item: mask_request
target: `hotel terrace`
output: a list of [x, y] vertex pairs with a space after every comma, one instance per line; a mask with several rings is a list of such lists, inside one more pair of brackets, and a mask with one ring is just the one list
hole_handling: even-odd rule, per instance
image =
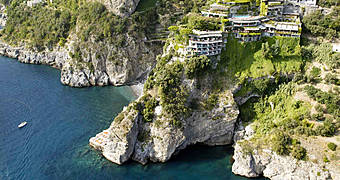
[[221, 18], [221, 31], [201, 31], [193, 30], [193, 34], [189, 35], [189, 44], [185, 50], [187, 56], [200, 55], [204, 55], [211, 56], [220, 54], [227, 41], [227, 37], [231, 35], [235, 38], [242, 42], [246, 42], [257, 41], [264, 37], [282, 36], [287, 37], [300, 37], [301, 33], [301, 25], [299, 15], [300, 5], [309, 5], [311, 6], [315, 4], [315, 0], [295, 1], [287, 0], [289, 1], [279, 0], [217, 0], [216, 3], [210, 5], [210, 8], [201, 11], [202, 16], [213, 18]]

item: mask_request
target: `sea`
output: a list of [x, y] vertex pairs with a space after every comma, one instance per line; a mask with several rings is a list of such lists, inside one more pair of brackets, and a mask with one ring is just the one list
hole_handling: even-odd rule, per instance
[[[234, 175], [231, 171], [231, 159], [233, 151], [232, 146], [219, 146], [215, 147], [201, 146], [191, 146], [181, 152], [166, 163], [150, 163], [144, 166], [131, 161], [119, 166], [107, 160], [97, 151], [91, 148], [88, 144], [89, 138], [109, 127], [113, 119], [123, 108], [136, 98], [129, 87], [105, 87], [71, 88], [60, 83], [60, 71], [44, 65], [35, 65], [19, 63], [17, 60], [5, 57], [0, 57], [0, 180], [74, 180], [129, 179], [158, 179], [170, 180], [181, 179], [185, 180], [196, 179], [215, 179], [238, 180], [246, 178]], [[26, 126], [19, 129], [17, 125], [24, 121], [28, 122]]]

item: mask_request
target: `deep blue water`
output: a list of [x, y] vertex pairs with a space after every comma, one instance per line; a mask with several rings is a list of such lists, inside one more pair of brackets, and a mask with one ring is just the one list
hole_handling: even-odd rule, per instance
[[[190, 147], [182, 152], [167, 163], [149, 164], [145, 166], [132, 162], [119, 166], [112, 163], [103, 158], [100, 153], [92, 149], [88, 145], [89, 138], [104, 129], [109, 127], [112, 118], [127, 104], [135, 98], [128, 87], [95, 87], [78, 89], [60, 85], [60, 74], [58, 70], [46, 66], [22, 64], [10, 58], [0, 57], [0, 179], [27, 179], [31, 180], [48, 179], [146, 179], [244, 179], [232, 174], [229, 160], [232, 155], [232, 148], [228, 146], [213, 147], [197, 146]], [[21, 129], [16, 126], [23, 121], [28, 121], [28, 125]]]

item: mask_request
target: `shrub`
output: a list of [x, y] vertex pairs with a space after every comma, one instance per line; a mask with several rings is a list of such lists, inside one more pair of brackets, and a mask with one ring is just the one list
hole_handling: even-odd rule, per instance
[[197, 57], [193, 57], [186, 59], [185, 64], [185, 74], [191, 79], [199, 76], [207, 70], [210, 66], [210, 59], [206, 56], [199, 56]]
[[336, 151], [337, 145], [331, 142], [327, 144], [328, 148], [333, 151]]
[[328, 83], [335, 84], [336, 85], [340, 85], [340, 81], [335, 74], [329, 73], [327, 74], [326, 75], [324, 80]]
[[158, 101], [154, 98], [156, 97], [151, 97], [150, 95], [146, 95], [142, 97], [142, 102], [144, 102], [144, 107], [142, 112], [143, 116], [143, 120], [146, 122], [152, 122], [154, 117], [154, 110], [157, 105], [158, 105]]
[[218, 102], [218, 95], [216, 94], [211, 94], [207, 99], [204, 104], [204, 106], [203, 104], [205, 110], [210, 111], [215, 107]]
[[295, 158], [299, 160], [307, 159], [306, 158], [306, 149], [299, 145], [293, 145], [292, 149], [291, 150], [291, 155]]
[[323, 136], [330, 137], [334, 135], [336, 131], [335, 125], [330, 119], [326, 119], [323, 124], [324, 125], [321, 125], [317, 126], [316, 131], [315, 129], [316, 133], [317, 134]]
[[321, 73], [321, 69], [316, 67], [313, 67], [311, 71], [310, 72], [310, 77], [313, 81], [314, 80], [319, 77]]
[[273, 144], [272, 147], [273, 151], [280, 155], [288, 155], [289, 153], [289, 151], [288, 146], [289, 146], [291, 142], [291, 138], [286, 134], [282, 132], [279, 131], [274, 134], [271, 139]]
[[328, 158], [326, 157], [328, 156], [324, 156], [323, 158], [323, 162], [328, 163], [326, 162], [330, 162]]
[[325, 120], [325, 119], [322, 113], [317, 113], [312, 115], [312, 120], [317, 121], [321, 121]]
[[319, 112], [319, 113], [323, 113], [324, 111], [323, 107], [319, 104], [315, 106], [315, 110]]

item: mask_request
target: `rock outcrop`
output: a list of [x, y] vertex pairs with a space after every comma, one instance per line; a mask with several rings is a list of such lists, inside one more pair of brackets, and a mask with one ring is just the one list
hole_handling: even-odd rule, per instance
[[6, 56], [9, 57], [14, 58], [23, 63], [36, 64], [43, 64], [51, 66], [60, 69], [62, 68], [66, 61], [69, 57], [67, 50], [62, 48], [58, 48], [52, 51], [36, 52], [35, 52], [28, 50], [22, 46], [20, 47], [13, 47], [5, 43], [0, 41], [0, 55]]
[[103, 42], [95, 43], [88, 42], [83, 44], [82, 55], [79, 59], [71, 58], [70, 54], [74, 53], [76, 44], [78, 47], [78, 42], [74, 40], [64, 47], [56, 47], [52, 50], [46, 50], [42, 52], [38, 52], [25, 48], [25, 46], [13, 47], [3, 42], [0, 42], [0, 55], [18, 59], [21, 63], [40, 64], [46, 64], [61, 70], [61, 82], [65, 85], [73, 87], [99, 86], [112, 85], [116, 86], [123, 85], [132, 85], [144, 80], [149, 72], [156, 62], [156, 57], [160, 52], [159, 44], [148, 44], [138, 38], [127, 35], [125, 35], [126, 40], [124, 46], [118, 47], [115, 45]]
[[319, 165], [308, 161], [296, 160], [295, 158], [288, 156], [281, 156], [270, 150], [266, 149], [258, 150], [254, 150], [250, 152], [246, 150], [247, 148], [242, 147], [242, 143], [236, 143], [234, 147], [235, 149], [233, 157], [235, 161], [232, 167], [232, 172], [239, 175], [249, 177], [255, 177], [264, 176], [274, 180], [276, 179], [279, 180], [285, 179], [289, 180], [304, 179], [315, 180], [320, 179], [331, 179], [331, 176], [329, 172]]
[[[132, 104], [122, 112], [125, 120], [119, 121], [116, 119], [112, 124], [108, 130], [105, 130], [94, 137], [90, 139], [90, 145], [101, 151], [104, 156], [109, 160], [115, 163], [120, 164], [126, 161], [130, 158], [145, 165], [150, 160], [154, 162], [164, 162], [170, 159], [175, 154], [189, 145], [200, 143], [211, 145], [222, 145], [231, 144], [236, 120], [239, 112], [235, 104], [220, 104], [215, 109], [210, 112], [204, 111], [196, 111], [188, 118], [182, 121], [183, 125], [181, 128], [175, 127], [171, 125], [169, 120], [161, 115], [162, 107], [160, 106], [156, 107], [157, 114], [158, 114], [154, 122], [158, 123], [147, 123], [138, 118]], [[107, 137], [103, 138], [103, 133], [107, 133]], [[132, 150], [130, 149], [134, 147], [133, 154], [131, 154]], [[138, 121], [138, 125], [132, 123], [136, 123]], [[215, 119], [214, 117], [219, 117]]]
[[[217, 103], [211, 108], [206, 109], [202, 108], [191, 109], [190, 115], [181, 117], [180, 125], [176, 125], [172, 124], [173, 118], [166, 115], [165, 106], [161, 103], [154, 107], [153, 120], [149, 122], [144, 120], [143, 118], [138, 120], [138, 125], [132, 127], [130, 121], [120, 121], [124, 116], [124, 120], [130, 113], [135, 114], [135, 110], [142, 104], [145, 104], [143, 97], [139, 98], [136, 102], [131, 103], [128, 108], [118, 115], [113, 123], [118, 125], [125, 129], [125, 127], [130, 128], [125, 131], [134, 133], [125, 133], [126, 136], [119, 138], [114, 138], [116, 133], [120, 133], [120, 129], [113, 126], [99, 134], [95, 137], [90, 139], [90, 145], [95, 147], [100, 150], [105, 157], [107, 153], [105, 148], [97, 148], [98, 144], [93, 143], [100, 140], [101, 134], [108, 131], [109, 135], [105, 140], [105, 144], [125, 144], [128, 135], [135, 135], [136, 141], [130, 141], [130, 146], [134, 148], [133, 152], [130, 157], [133, 160], [145, 164], [150, 160], [154, 162], [164, 162], [168, 160], [175, 154], [189, 145], [193, 145], [199, 143], [209, 145], [224, 145], [231, 144], [236, 122], [239, 112], [236, 104], [233, 98], [232, 89], [227, 89], [218, 93]], [[209, 85], [198, 88], [197, 84], [197, 80], [187, 79], [183, 75], [181, 83], [188, 93], [187, 101], [201, 102], [210, 96], [212, 89]], [[120, 164], [123, 162], [115, 159], [124, 159], [127, 160], [126, 155], [131, 153], [129, 148], [120, 148], [115, 151], [110, 151], [111, 155], [117, 158], [106, 158], [115, 163]], [[211, 82], [214, 77], [208, 75], [202, 80], [201, 84]], [[160, 101], [160, 97], [155, 96], [156, 101]], [[138, 127], [137, 134], [135, 131], [135, 127]], [[142, 116], [143, 111], [139, 111], [140, 115]], [[135, 139], [131, 137], [129, 139]]]
[[94, 0], [92, 1], [97, 1], [105, 5], [107, 9], [114, 13], [115, 14], [122, 17], [131, 15], [136, 9], [140, 0]]
[[120, 116], [123, 116], [122, 119], [113, 122], [109, 128], [109, 129], [105, 130], [101, 133], [98, 134], [94, 137], [90, 139], [90, 145], [97, 149], [102, 151], [104, 157], [111, 161], [115, 163], [120, 164], [128, 160], [133, 152], [137, 138], [138, 130], [138, 123], [140, 119], [138, 112], [130, 108], [125, 108]]
[[254, 134], [254, 130], [252, 129], [250, 124], [244, 128], [241, 124], [238, 129], [235, 133], [234, 139], [236, 142], [234, 146], [234, 152], [233, 159], [235, 160], [231, 170], [235, 174], [248, 177], [258, 177], [262, 176], [267, 177], [274, 180], [280, 180], [284, 179], [291, 180], [308, 180], [316, 180], [321, 179], [323, 180], [332, 178], [330, 172], [320, 165], [309, 161], [298, 160], [290, 156], [282, 156], [277, 154], [271, 150], [265, 148], [263, 149], [257, 149], [250, 146], [251, 141], [247, 140], [250, 140]]
[[1, 28], [5, 26], [7, 21], [7, 15], [5, 11], [6, 8], [5, 7], [3, 4], [0, 4], [0, 24]]

